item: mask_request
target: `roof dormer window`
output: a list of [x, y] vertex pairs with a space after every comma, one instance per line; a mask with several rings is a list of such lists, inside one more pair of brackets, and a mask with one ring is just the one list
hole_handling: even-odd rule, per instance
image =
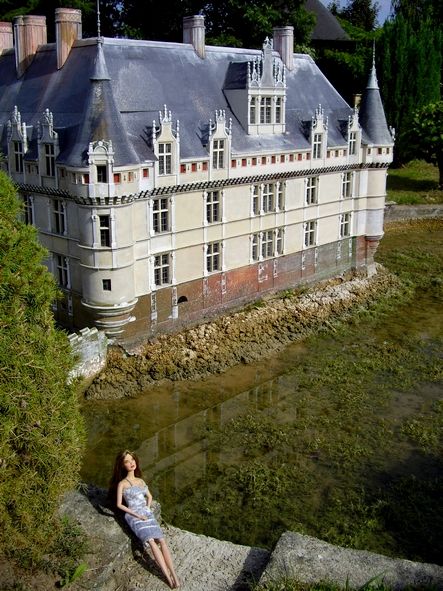
[[56, 177], [56, 169], [55, 165], [57, 156], [59, 151], [58, 144], [58, 134], [54, 131], [53, 120], [53, 116], [49, 109], [45, 109], [42, 120], [38, 122], [38, 136], [39, 158], [39, 166], [42, 176], [51, 177]]
[[159, 127], [153, 120], [152, 135], [152, 141], [154, 152], [158, 158], [157, 167], [158, 176], [167, 176], [176, 174], [180, 158], [180, 144], [179, 123], [178, 119], [174, 130], [172, 123], [171, 111], [168, 111], [166, 105], [164, 105], [164, 110], [159, 112]]
[[313, 160], [323, 159], [327, 142], [328, 118], [324, 114], [323, 108], [319, 105], [315, 112], [315, 114], [312, 118], [311, 127], [312, 158]]
[[24, 171], [24, 156], [27, 151], [27, 131], [26, 124], [21, 122], [21, 115], [17, 108], [15, 106], [7, 126], [8, 148], [8, 156], [9, 170], [16, 173], [22, 174]]
[[229, 121], [229, 127], [226, 126], [226, 115], [224, 110], [216, 110], [215, 115], [215, 123], [211, 119], [209, 122], [209, 137], [210, 161], [212, 165], [212, 170], [218, 170], [225, 169], [230, 160], [232, 125], [232, 120]]

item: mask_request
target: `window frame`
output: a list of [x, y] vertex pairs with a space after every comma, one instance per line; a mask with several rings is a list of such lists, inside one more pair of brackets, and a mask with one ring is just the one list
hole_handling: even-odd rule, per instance
[[46, 176], [51, 177], [55, 177], [55, 147], [53, 143], [45, 143], [44, 146], [45, 170]]
[[222, 191], [217, 190], [206, 192], [205, 198], [206, 214], [206, 222], [209, 224], [217, 223], [222, 221]]
[[153, 269], [153, 275], [154, 285], [158, 288], [168, 285], [172, 284], [172, 260], [170, 252], [154, 254]]
[[351, 235], [352, 212], [345, 212], [341, 214], [340, 215], [340, 224], [339, 233], [340, 239], [349, 238]]
[[64, 201], [60, 199], [54, 199], [52, 204], [53, 224], [53, 233], [60, 235], [66, 235], [67, 229], [66, 209], [66, 205]]
[[110, 214], [105, 214], [101, 215], [98, 215], [99, 226], [98, 230], [99, 230], [100, 243], [100, 247], [110, 248], [112, 243], [111, 238], [111, 218]]
[[222, 138], [218, 138], [213, 140], [212, 149], [213, 150], [212, 157], [212, 161], [213, 169], [219, 170], [225, 168], [225, 164], [226, 158], [225, 159], [226, 145], [226, 140]]
[[[166, 233], [170, 231], [170, 205], [169, 198], [165, 197], [157, 197], [153, 198], [152, 211], [152, 229], [154, 234], [159, 234]], [[155, 206], [159, 205], [159, 207]]]
[[306, 178], [305, 191], [305, 202], [306, 206], [319, 204], [318, 203], [319, 176], [310, 176]]
[[158, 164], [159, 176], [164, 176], [172, 174], [172, 142], [158, 142]]
[[23, 213], [24, 223], [28, 225], [34, 225], [34, 200], [32, 196], [28, 194], [24, 194], [22, 199], [23, 207]]
[[69, 260], [67, 256], [61, 254], [55, 253], [54, 258], [55, 258], [54, 262], [55, 264], [56, 276], [59, 287], [67, 289], [71, 288], [70, 287], [70, 279]]
[[304, 222], [304, 238], [303, 242], [305, 247], [307, 248], [315, 246], [317, 242], [317, 220], [308, 220]]
[[222, 241], [214, 241], [206, 244], [206, 269], [207, 273], [213, 273], [221, 271], [222, 264], [221, 260], [222, 254]]
[[23, 141], [17, 140], [13, 140], [12, 145], [13, 143], [14, 165], [14, 172], [19, 173], [24, 173], [24, 148]]
[[347, 199], [352, 197], [353, 181], [353, 173], [349, 171], [342, 173], [341, 195], [342, 199]]
[[315, 133], [313, 134], [312, 145], [312, 158], [315, 159], [321, 159], [323, 150], [322, 151], [323, 135], [322, 133]]

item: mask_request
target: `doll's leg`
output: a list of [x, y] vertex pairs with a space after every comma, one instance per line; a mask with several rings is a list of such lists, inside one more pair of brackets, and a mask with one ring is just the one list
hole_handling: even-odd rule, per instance
[[166, 564], [165, 559], [162, 552], [156, 542], [152, 537], [148, 542], [150, 547], [155, 561], [161, 570], [167, 581], [170, 587], [171, 588], [175, 588], [175, 582], [172, 578], [167, 565]]
[[163, 555], [166, 565], [169, 570], [174, 584], [174, 588], [179, 588], [180, 584], [179, 580], [175, 571], [172, 559], [166, 540], [160, 538], [159, 542], [161, 551]]

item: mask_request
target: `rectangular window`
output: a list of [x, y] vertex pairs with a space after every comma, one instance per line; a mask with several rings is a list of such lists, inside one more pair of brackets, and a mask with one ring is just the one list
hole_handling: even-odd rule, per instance
[[275, 246], [275, 255], [282, 255], [283, 253], [283, 229], [279, 227], [276, 231], [275, 238], [276, 243]]
[[277, 124], [281, 123], [282, 113], [282, 100], [281, 96], [276, 98], [275, 107], [275, 123]]
[[274, 194], [274, 185], [268, 183], [263, 185], [262, 200], [262, 212], [266, 213], [274, 211], [275, 207]]
[[46, 176], [55, 177], [55, 153], [53, 144], [44, 144], [45, 150], [45, 166]]
[[96, 170], [97, 168], [97, 182], [100, 183], [106, 183], [108, 182], [107, 171], [107, 166], [105, 165], [97, 165]]
[[213, 142], [213, 169], [221, 169], [225, 167], [225, 140], [221, 139], [219, 140], [215, 139]]
[[349, 134], [349, 155], [356, 155], [357, 153], [357, 132], [353, 131], [352, 130]]
[[33, 199], [30, 195], [24, 195], [23, 198], [23, 204], [24, 222], [29, 225], [34, 223]]
[[90, 174], [86, 173], [82, 175], [82, 184], [89, 184], [89, 175]]
[[269, 124], [272, 120], [271, 116], [272, 110], [272, 101], [271, 97], [262, 97], [260, 101], [260, 124]]
[[160, 286], [171, 283], [170, 257], [170, 253], [165, 253], [154, 256], [154, 281], [156, 286]]
[[143, 168], [142, 170], [143, 178], [148, 178], [149, 176], [149, 169], [147, 168]]
[[262, 258], [268, 258], [273, 256], [273, 234], [274, 234], [273, 230], [270, 230], [262, 232], [261, 237], [261, 252]]
[[316, 234], [317, 222], [314, 220], [312, 220], [304, 223], [304, 243], [305, 247], [315, 246], [316, 240]]
[[153, 200], [153, 229], [154, 233], [160, 233], [169, 231], [169, 209], [168, 198], [158, 198]]
[[351, 233], [351, 214], [349, 211], [348, 213], [344, 213], [340, 215], [340, 238], [350, 237]]
[[252, 235], [251, 244], [251, 256], [253, 261], [258, 261], [259, 259], [259, 235], [260, 234], [256, 233]]
[[276, 184], [277, 205], [279, 211], [283, 211], [284, 209], [284, 196], [285, 198], [284, 191], [285, 187], [284, 183], [280, 182]]
[[14, 159], [14, 168], [15, 172], [19, 173], [23, 173], [23, 160], [24, 156], [23, 149], [23, 142], [19, 141], [14, 141], [13, 143]]
[[102, 285], [103, 291], [111, 291], [111, 279], [103, 279], [102, 281]]
[[66, 256], [60, 255], [55, 255], [56, 275], [58, 283], [60, 287], [69, 288], [70, 285], [69, 280], [69, 269], [68, 260]]
[[65, 204], [62, 200], [55, 199], [53, 203], [53, 231], [58, 234], [66, 234], [66, 217]]
[[100, 215], [99, 218], [100, 245], [100, 246], [105, 247], [111, 247], [111, 237], [110, 216], [108, 215]]
[[253, 185], [252, 188], [252, 211], [254, 215], [258, 215], [259, 213], [259, 202], [260, 186], [258, 185]]
[[114, 183], [116, 184], [120, 184], [121, 182], [121, 174], [119, 173], [114, 173], [113, 177], [114, 179]]
[[318, 177], [308, 177], [306, 181], [306, 195], [305, 199], [306, 205], [310, 205], [318, 203]]
[[220, 191], [211, 191], [207, 193], [206, 200], [206, 220], [208, 223], [221, 222], [221, 206]]
[[172, 144], [168, 142], [169, 143], [159, 143], [158, 147], [159, 153], [159, 175], [167, 175], [172, 173]]
[[352, 172], [345, 172], [347, 173], [343, 173], [342, 180], [342, 185], [341, 194], [342, 198], [350, 198], [352, 195]]
[[207, 244], [206, 263], [206, 268], [209, 273], [221, 270], [221, 242], [215, 242]]
[[322, 134], [315, 133], [313, 136], [313, 157], [314, 159], [318, 159], [322, 157]]
[[251, 98], [249, 115], [250, 119], [250, 124], [256, 124], [256, 100], [255, 98]]

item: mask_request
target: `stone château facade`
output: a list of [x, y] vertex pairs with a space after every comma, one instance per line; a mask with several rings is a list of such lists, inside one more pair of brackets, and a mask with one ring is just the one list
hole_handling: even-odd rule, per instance
[[393, 136], [387, 126], [373, 66], [359, 110], [350, 107], [333, 88], [308, 55], [294, 54], [292, 27], [274, 28], [273, 40], [265, 39], [262, 51], [206, 46], [203, 16], [184, 18], [183, 44], [103, 38], [81, 39], [81, 13], [77, 9], [56, 9], [56, 43], [47, 44], [45, 17], [18, 16], [13, 23], [0, 23], [0, 132], [4, 166], [16, 183], [23, 202], [25, 220], [38, 228], [40, 240], [50, 253], [48, 263], [65, 297], [54, 305], [57, 319], [72, 330], [94, 325], [111, 336], [128, 339], [173, 329], [271, 292], [328, 277], [351, 268], [371, 268], [376, 247], [382, 235], [387, 168], [392, 160]]

